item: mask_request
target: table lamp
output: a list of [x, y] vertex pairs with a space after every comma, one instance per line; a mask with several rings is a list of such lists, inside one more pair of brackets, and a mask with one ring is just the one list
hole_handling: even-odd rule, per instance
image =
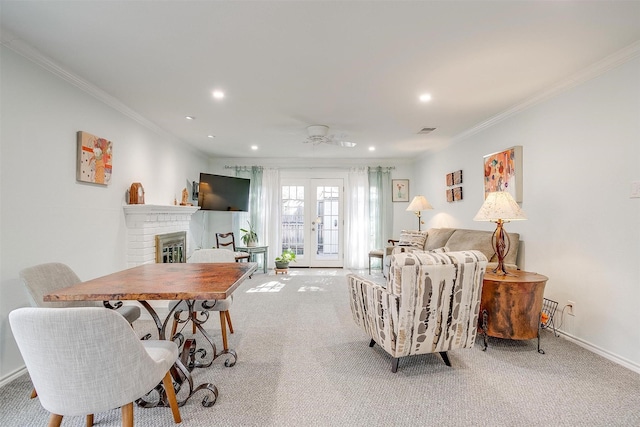
[[480, 209], [474, 218], [474, 221], [488, 221], [495, 222], [497, 226], [492, 238], [492, 245], [498, 258], [498, 265], [492, 272], [501, 275], [512, 275], [505, 270], [504, 263], [504, 259], [508, 253], [510, 248], [510, 240], [508, 235], [504, 230], [503, 223], [516, 220], [527, 220], [526, 216], [512, 196], [508, 192], [500, 191], [489, 193]]
[[421, 210], [432, 210], [433, 208], [424, 196], [420, 195], [415, 196], [409, 205], [406, 210], [414, 212], [418, 218], [418, 230], [421, 231], [421, 224], [424, 224], [421, 220]]

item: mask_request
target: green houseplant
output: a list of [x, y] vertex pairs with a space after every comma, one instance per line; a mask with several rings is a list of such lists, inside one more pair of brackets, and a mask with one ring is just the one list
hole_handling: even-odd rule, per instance
[[275, 264], [277, 269], [287, 269], [290, 262], [296, 262], [296, 255], [294, 251], [288, 248], [283, 251], [281, 255], [275, 258]]
[[248, 229], [239, 229], [244, 233], [241, 237], [241, 241], [242, 240], [246, 247], [254, 247], [257, 245], [258, 241], [258, 237], [256, 232], [252, 225], [248, 220], [247, 222], [249, 226]]

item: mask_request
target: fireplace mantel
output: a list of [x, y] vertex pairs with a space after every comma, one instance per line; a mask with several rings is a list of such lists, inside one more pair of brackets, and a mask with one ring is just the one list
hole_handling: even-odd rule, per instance
[[164, 205], [131, 204], [133, 205], [124, 205], [123, 208], [126, 215], [135, 214], [162, 213], [182, 213], [193, 214], [201, 208], [197, 206]]

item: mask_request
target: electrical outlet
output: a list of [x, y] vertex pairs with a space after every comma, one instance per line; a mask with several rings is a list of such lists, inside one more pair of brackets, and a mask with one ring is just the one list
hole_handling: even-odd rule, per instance
[[568, 300], [567, 303], [567, 314], [573, 316], [575, 316], [575, 302], [570, 300]]

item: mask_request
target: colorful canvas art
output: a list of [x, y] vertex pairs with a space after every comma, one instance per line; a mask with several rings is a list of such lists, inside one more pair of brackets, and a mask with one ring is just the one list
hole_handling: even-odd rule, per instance
[[108, 185], [110, 181], [112, 173], [112, 159], [113, 151], [112, 142], [80, 130], [77, 134], [77, 144], [78, 148], [77, 161], [77, 181], [104, 185]]
[[510, 193], [517, 202], [522, 202], [522, 146], [515, 146], [503, 151], [484, 156], [484, 195], [486, 199], [487, 193], [498, 191], [505, 191]]

